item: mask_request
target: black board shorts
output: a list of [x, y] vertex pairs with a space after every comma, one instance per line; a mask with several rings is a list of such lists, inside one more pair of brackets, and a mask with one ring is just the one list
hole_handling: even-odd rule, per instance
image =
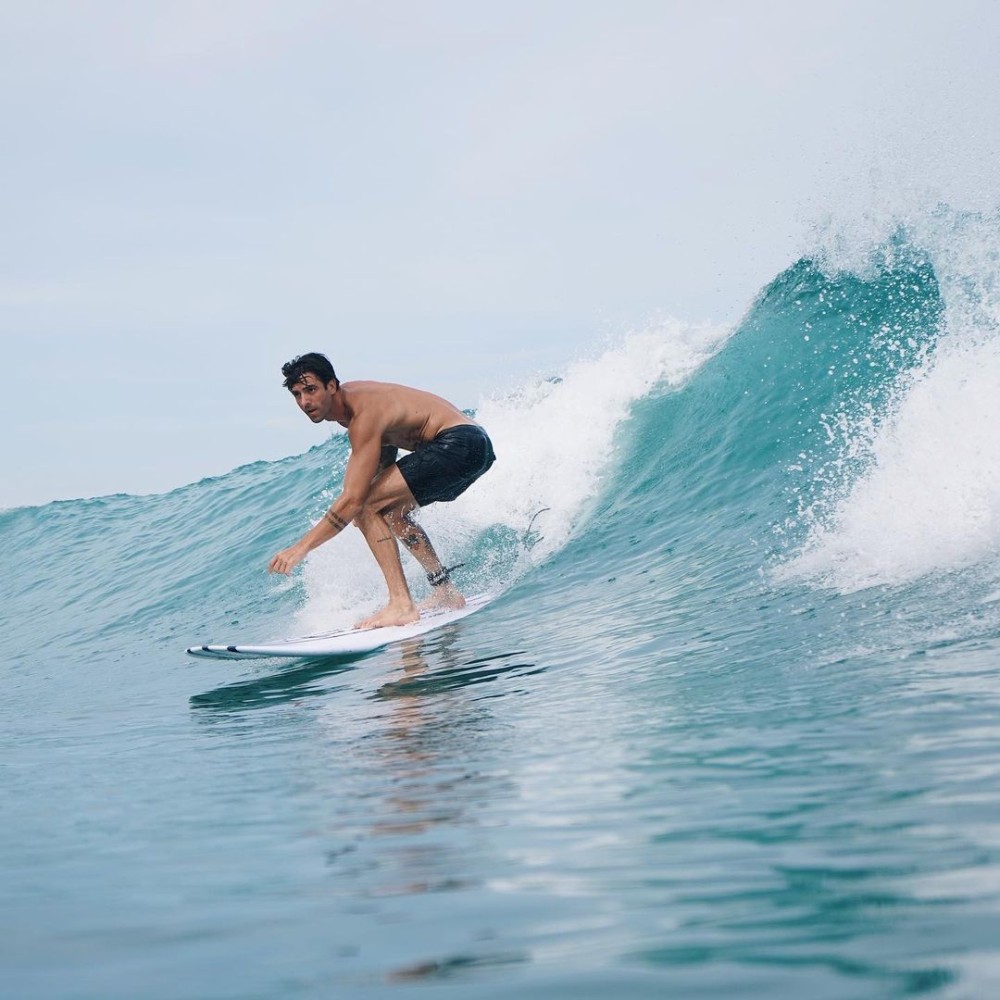
[[422, 507], [435, 502], [447, 502], [455, 499], [490, 468], [496, 459], [490, 439], [483, 428], [475, 424], [463, 424], [444, 430], [429, 442], [420, 445], [412, 452], [404, 456], [396, 463], [417, 504]]

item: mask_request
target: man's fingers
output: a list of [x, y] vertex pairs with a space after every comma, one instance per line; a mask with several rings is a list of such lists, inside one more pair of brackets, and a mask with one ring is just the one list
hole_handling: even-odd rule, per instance
[[285, 550], [272, 557], [267, 570], [271, 573], [281, 573], [286, 575], [291, 573], [292, 569], [300, 562], [302, 557], [297, 555], [294, 551], [289, 550]]

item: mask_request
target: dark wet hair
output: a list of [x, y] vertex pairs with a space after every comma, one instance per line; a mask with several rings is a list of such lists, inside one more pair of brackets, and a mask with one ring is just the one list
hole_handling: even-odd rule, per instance
[[311, 373], [317, 376], [325, 386], [331, 382], [336, 382], [338, 389], [340, 383], [336, 376], [332, 365], [326, 356], [320, 353], [311, 352], [296, 357], [283, 365], [281, 370], [284, 377], [283, 386], [288, 389], [301, 380], [306, 373]]

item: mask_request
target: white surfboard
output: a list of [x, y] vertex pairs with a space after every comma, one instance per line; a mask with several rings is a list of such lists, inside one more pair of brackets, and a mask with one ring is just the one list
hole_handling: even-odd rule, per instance
[[210, 644], [188, 647], [186, 653], [198, 657], [224, 659], [244, 659], [282, 657], [314, 657], [358, 655], [372, 651], [395, 642], [415, 637], [461, 619], [480, 609], [490, 602], [491, 595], [480, 595], [467, 600], [463, 608], [425, 612], [418, 621], [407, 625], [360, 629], [349, 629], [308, 636], [255, 643]]

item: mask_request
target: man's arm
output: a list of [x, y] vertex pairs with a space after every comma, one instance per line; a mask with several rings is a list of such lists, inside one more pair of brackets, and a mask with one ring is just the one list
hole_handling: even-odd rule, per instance
[[346, 469], [342, 492], [320, 520], [298, 542], [275, 555], [269, 563], [269, 572], [288, 573], [311, 551], [340, 533], [359, 514], [370, 491], [373, 480], [381, 468], [382, 450], [381, 438], [382, 428], [379, 422], [359, 415], [351, 423], [348, 433], [351, 444], [351, 452]]

